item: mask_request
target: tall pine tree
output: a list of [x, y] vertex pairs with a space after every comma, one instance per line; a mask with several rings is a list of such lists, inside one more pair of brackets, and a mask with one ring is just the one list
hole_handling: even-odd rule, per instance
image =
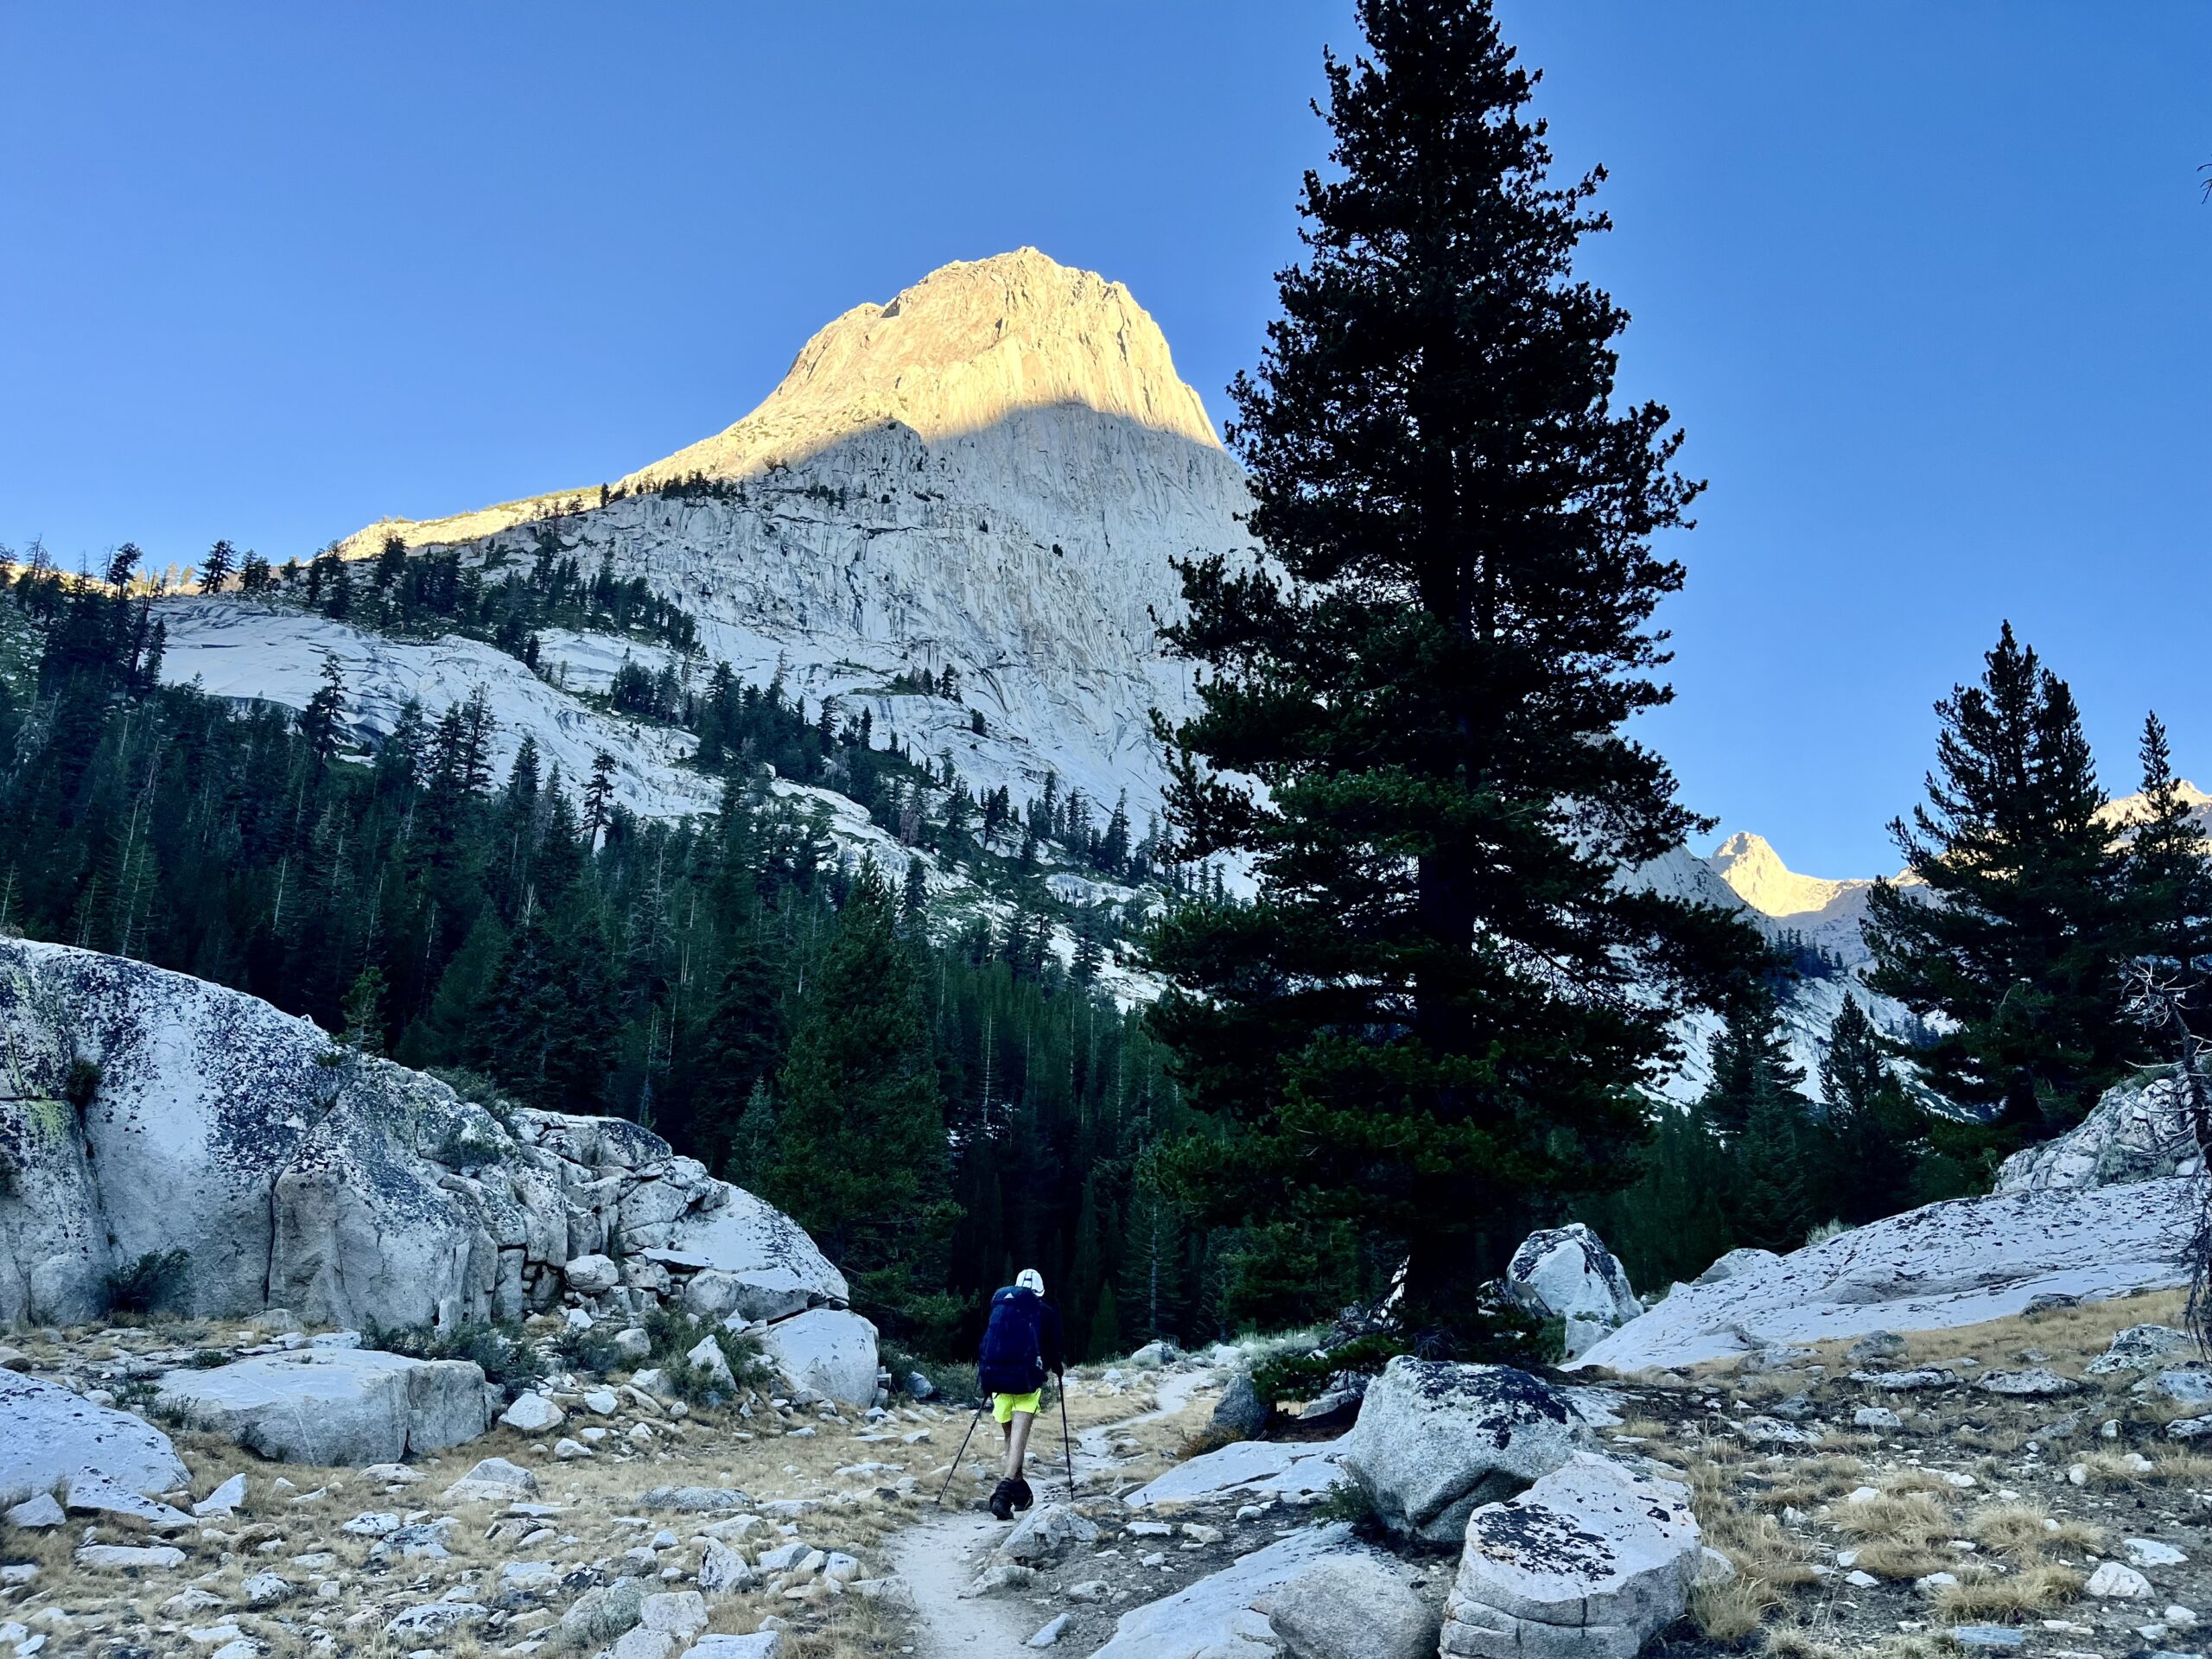
[[2163, 724], [2154, 712], [2146, 716], [2139, 749], [2144, 806], [2126, 851], [2126, 886], [2139, 948], [2151, 970], [2171, 987], [2186, 1017], [2200, 1014], [2204, 1000], [2202, 984], [2212, 953], [2212, 848], [2183, 783], [2173, 773], [2169, 741]]
[[1183, 567], [1188, 618], [1166, 631], [1173, 650], [1205, 665], [1198, 713], [1171, 734], [1184, 756], [1171, 804], [1183, 860], [1247, 855], [1259, 881], [1253, 904], [1192, 906], [1162, 928], [1154, 958], [1173, 984], [1156, 1014], [1196, 1103], [1221, 1126], [1174, 1149], [1176, 1185], [1209, 1217], [1290, 1241], [1338, 1221], [1406, 1261], [1408, 1312], [1439, 1325], [1474, 1319], [1478, 1287], [1567, 1193], [1622, 1179], [1644, 1126], [1637, 1085], [1667, 1052], [1673, 1010], [1715, 995], [1745, 950], [1734, 924], [1616, 877], [1674, 847], [1695, 826], [1663, 761], [1623, 731], [1630, 716], [1669, 701], [1653, 609], [1683, 572], [1650, 550], [1654, 533], [1680, 525], [1698, 486], [1676, 473], [1666, 409], [1614, 404], [1615, 342], [1625, 314], [1571, 270], [1577, 244], [1608, 223], [1591, 205], [1599, 175], [1554, 185], [1543, 127], [1523, 114], [1533, 88], [1482, 0], [1362, 0], [1364, 55], [1325, 62], [1335, 177], [1308, 174], [1303, 191], [1305, 263], [1279, 273], [1281, 304], [1257, 378], [1238, 378], [1231, 440], [1249, 468], [1262, 563], [1209, 556]]
[[1993, 1154], [2077, 1122], [2126, 1065], [2129, 1039], [2120, 1014], [2120, 966], [2131, 953], [2120, 853], [2100, 814], [2106, 803], [2069, 688], [2017, 640], [2007, 622], [1977, 684], [1959, 686], [1939, 704], [1938, 768], [1926, 778], [1928, 801], [1890, 829], [1921, 892], [1886, 884], [1870, 890], [1867, 938], [1876, 961], [1868, 983], [1919, 1014], [1944, 1015], [1945, 1027], [1913, 1057], [1930, 1085], [1955, 1103], [1997, 1111], [2005, 1131]]

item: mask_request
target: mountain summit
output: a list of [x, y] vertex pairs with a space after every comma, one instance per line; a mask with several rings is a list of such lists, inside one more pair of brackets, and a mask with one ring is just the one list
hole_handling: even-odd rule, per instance
[[1076, 406], [1218, 448], [1218, 441], [1198, 394], [1179, 378], [1160, 327], [1122, 283], [1060, 264], [1033, 247], [943, 266], [883, 304], [864, 303], [837, 317], [808, 340], [781, 383], [758, 408], [728, 429], [623, 480], [634, 488], [699, 472], [709, 477], [741, 478], [790, 461], [874, 424], [895, 420], [932, 443], [990, 427], [1024, 410]]
[[[696, 683], [722, 661], [742, 680], [871, 721], [876, 746], [897, 745], [981, 796], [1003, 787], [1015, 804], [1078, 789], [1103, 817], [1124, 796], [1137, 834], [1158, 809], [1165, 777], [1149, 715], [1187, 708], [1191, 672], [1162, 655], [1156, 627], [1181, 609], [1174, 559], [1248, 545], [1245, 482], [1154, 321], [1123, 284], [1024, 249], [937, 270], [889, 299], [849, 308], [811, 335], [770, 395], [728, 429], [614, 480], [426, 521], [382, 520], [340, 543], [344, 556], [371, 557], [392, 537], [413, 548], [450, 550], [470, 572], [511, 571], [554, 559], [645, 587], [694, 619], [699, 652], [672, 669]], [[293, 701], [333, 652], [393, 709], [415, 694], [432, 710], [451, 699], [395, 645], [219, 607], [184, 607], [169, 618], [171, 660], [231, 695]], [[499, 714], [509, 743], [529, 728], [545, 753], [570, 727], [527, 712], [568, 685], [604, 684], [611, 670], [573, 640], [545, 638], [539, 677], [522, 676]], [[641, 750], [595, 736], [581, 758], [587, 766], [601, 741], [642, 781], [626, 798], [664, 816], [696, 810], [696, 791]], [[920, 671], [937, 686], [951, 670], [958, 695], [922, 694]]]
[[[1198, 393], [1178, 377], [1165, 335], [1125, 285], [1027, 248], [938, 268], [882, 304], [861, 303], [834, 319], [809, 339], [777, 387], [753, 410], [724, 430], [622, 476], [616, 488], [636, 493], [693, 476], [734, 482], [795, 465], [868, 431], [896, 425], [935, 445], [1014, 425], [1034, 412], [1084, 412], [1221, 453], [1220, 441]], [[550, 516], [597, 496], [599, 486], [550, 492], [428, 521], [384, 519], [340, 543], [348, 557], [371, 555], [391, 535], [412, 545], [456, 543]]]
[[1828, 880], [1800, 874], [1789, 869], [1770, 843], [1758, 834], [1741, 831], [1725, 841], [1708, 859], [1710, 866], [1747, 905], [1768, 916], [1778, 918], [1808, 915], [1825, 911], [1840, 896], [1873, 885], [1868, 879]]

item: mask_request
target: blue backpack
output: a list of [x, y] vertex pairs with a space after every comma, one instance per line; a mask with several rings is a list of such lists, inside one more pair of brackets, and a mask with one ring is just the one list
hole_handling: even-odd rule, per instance
[[978, 1360], [979, 1387], [984, 1393], [1024, 1395], [1042, 1389], [1047, 1374], [1041, 1353], [1041, 1300], [1035, 1293], [1019, 1287], [1006, 1287], [995, 1293]]

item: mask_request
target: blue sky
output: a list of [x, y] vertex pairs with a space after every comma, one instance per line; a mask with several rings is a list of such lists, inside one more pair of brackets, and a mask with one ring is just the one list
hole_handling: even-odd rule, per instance
[[[611, 476], [728, 424], [758, 401], [821, 321], [944, 263], [1027, 243], [1129, 283], [1218, 418], [1229, 375], [1253, 359], [1292, 236], [1294, 181], [1325, 143], [1308, 111], [1322, 41], [1351, 41], [1343, 3], [760, 7], [71, 7], [0, 3], [0, 542], [41, 536], [67, 560], [134, 538], [159, 563], [190, 563], [218, 535], [284, 556], [385, 513], [429, 514]], [[2183, 767], [2212, 786], [2212, 700], [2196, 648], [2212, 592], [2212, 218], [2195, 169], [2212, 158], [2212, 9], [2194, 3], [1796, 6], [1503, 1], [1509, 33], [1548, 74], [1541, 97], [1565, 166], [1606, 162], [1617, 229], [1585, 262], [1636, 317], [1624, 346], [1624, 391], [1669, 401], [1689, 431], [1687, 463], [1713, 485], [1681, 554], [1691, 588], [1670, 607], [1681, 702], [1649, 723], [1699, 808], [1768, 836], [1794, 868], [1829, 875], [1890, 868], [1882, 823], [1913, 801], [1933, 745], [1930, 705], [2010, 618], [2075, 685], [2109, 784], [2132, 787], [2133, 733], [2149, 705], [2168, 719]]]

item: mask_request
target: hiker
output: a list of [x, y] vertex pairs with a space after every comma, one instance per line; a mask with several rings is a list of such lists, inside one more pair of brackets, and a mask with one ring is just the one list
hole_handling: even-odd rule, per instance
[[1064, 1381], [1065, 1362], [1061, 1320], [1056, 1310], [1043, 1300], [1044, 1282], [1037, 1269], [1027, 1268], [1019, 1273], [1014, 1285], [995, 1293], [978, 1360], [979, 1387], [991, 1395], [995, 1421], [1001, 1426], [1005, 1444], [1003, 1476], [989, 1501], [990, 1512], [1001, 1522], [1032, 1506], [1034, 1496], [1022, 1475], [1027, 1444], [1048, 1373]]

